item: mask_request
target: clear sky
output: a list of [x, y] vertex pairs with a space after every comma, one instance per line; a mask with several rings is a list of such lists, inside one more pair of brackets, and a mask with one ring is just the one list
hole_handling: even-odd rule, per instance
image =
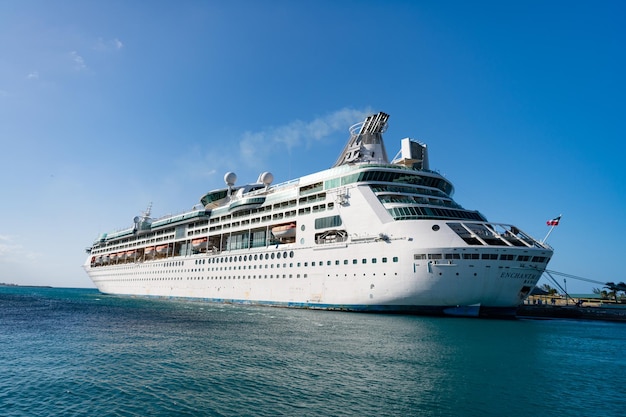
[[[466, 208], [480, 210], [490, 221], [510, 223], [541, 240], [549, 230], [545, 221], [563, 213], [562, 221], [547, 240], [556, 250], [549, 269], [598, 281], [626, 281], [625, 267], [626, 145], [626, 1], [176, 1], [52, 1], [2, 0], [0, 12], [0, 282], [75, 287], [93, 287], [82, 268], [87, 248], [99, 234], [132, 226], [132, 219], [151, 204], [154, 217], [191, 209], [204, 192], [223, 186], [224, 172], [236, 171], [240, 183], [255, 180], [261, 171], [271, 171], [278, 183], [332, 166], [348, 137], [347, 129], [369, 112], [385, 111], [391, 115], [385, 141], [390, 157], [399, 150], [399, 139], [409, 136], [429, 144], [430, 164], [455, 184], [455, 200]], [[590, 292], [596, 284], [567, 279], [569, 292]]]

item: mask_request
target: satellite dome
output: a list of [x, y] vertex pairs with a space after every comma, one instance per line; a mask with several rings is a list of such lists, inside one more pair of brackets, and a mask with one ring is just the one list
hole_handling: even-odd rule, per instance
[[233, 186], [236, 182], [237, 178], [236, 174], [233, 172], [227, 172], [224, 177], [224, 179], [225, 183], [229, 186]]
[[273, 182], [274, 178], [272, 173], [268, 172], [263, 172], [260, 176], [260, 180], [264, 185], [268, 186]]

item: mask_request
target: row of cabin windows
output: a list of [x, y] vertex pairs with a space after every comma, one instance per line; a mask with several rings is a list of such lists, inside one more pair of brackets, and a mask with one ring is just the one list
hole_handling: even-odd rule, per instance
[[[152, 274], [169, 274], [191, 272], [199, 273], [207, 271], [208, 272], [247, 270], [267, 269], [293, 268], [294, 263], [284, 264], [245, 265], [217, 266], [214, 267], [186, 269], [175, 269], [163, 271], [155, 270], [149, 272]], [[332, 261], [324, 261], [300, 262], [296, 263], [296, 267], [320, 267], [333, 265], [367, 264], [368, 258], [363, 258], [360, 261], [353, 258], [351, 264], [349, 260], [345, 259], [342, 262], [338, 260]], [[152, 278], [151, 280], [175, 279], [173, 280], [183, 279], [178, 277], [172, 278], [162, 277], [160, 278]], [[180, 264], [170, 263], [162, 265], [165, 267], [181, 266], [182, 262]], [[383, 263], [387, 263], [389, 258], [383, 257], [379, 260]], [[378, 263], [378, 258], [371, 258], [370, 262], [374, 264]], [[393, 257], [391, 262], [398, 263], [398, 257]], [[221, 279], [221, 277], [207, 277], [207, 279]], [[289, 274], [290, 279], [293, 274]], [[301, 274], [297, 274], [298, 279]], [[135, 280], [131, 277], [130, 281]], [[202, 262], [196, 262], [197, 265]], [[308, 276], [304, 273], [304, 277]], [[188, 280], [194, 278], [187, 278]]]
[[480, 259], [485, 260], [498, 260], [526, 262], [541, 263], [545, 263], [548, 259], [547, 257], [541, 256], [517, 255], [509, 254], [481, 253], [483, 254], [475, 253], [465, 253], [461, 254], [457, 253], [447, 253], [443, 254], [439, 253], [433, 253], [425, 254], [414, 254], [414, 260], [440, 260], [444, 259], [446, 260], [463, 259], [476, 260]]
[[[222, 223], [226, 223], [233, 219], [263, 213], [269, 211], [288, 208], [296, 206], [296, 200], [294, 199], [272, 205], [262, 206], [254, 209], [242, 210], [232, 214], [228, 214], [218, 217], [213, 218], [209, 220], [210, 224]], [[284, 212], [261, 216], [250, 219], [245, 219], [241, 220], [241, 224], [256, 223], [268, 220], [292, 216], [296, 214], [296, 210], [289, 210]], [[320, 201], [324, 201], [326, 198], [326, 193], [320, 193], [299, 199], [299, 204], [308, 204]], [[327, 206], [319, 205], [314, 207], [314, 211], [325, 210]], [[329, 203], [328, 209], [333, 209], [333, 203]], [[240, 225], [236, 221], [233, 226]]]
[[413, 173], [405, 172], [377, 171], [364, 171], [325, 181], [324, 188], [329, 189], [347, 185], [356, 182], [381, 182], [405, 184], [410, 184], [420, 186], [435, 188], [440, 190], [448, 195], [452, 192], [453, 188], [452, 184], [446, 180], [440, 177], [433, 177], [425, 175], [417, 175]]
[[422, 195], [439, 197], [446, 198], [450, 198], [448, 195], [437, 189], [426, 188], [418, 186], [404, 186], [385, 184], [371, 184], [370, 187], [373, 192], [377, 194], [382, 193], [410, 194], [415, 195]]
[[175, 229], [168, 229], [168, 230], [151, 233], [144, 236], [139, 241], [135, 239], [125, 239], [118, 242], [114, 245], [106, 246], [93, 251], [93, 254], [108, 252], [113, 252], [130, 249], [137, 247], [139, 242], [139, 246], [157, 244], [164, 241], [173, 239], [175, 235], [173, 233]]
[[[224, 276], [215, 276], [207, 277], [206, 280], [252, 279], [294, 278], [294, 274], [272, 274], [266, 275], [247, 275], [230, 276], [232, 275]], [[128, 278], [111, 279], [107, 279], [107, 281], [130, 282], [153, 281], [180, 281], [184, 279], [181, 277], [154, 277], [132, 278]], [[206, 277], [196, 276], [198, 277], [187, 277], [186, 281], [203, 280]], [[307, 278], [309, 274], [295, 274], [295, 278]]]
[[395, 220], [431, 219], [435, 218], [452, 219], [463, 219], [468, 220], [487, 221], [478, 212], [472, 211], [437, 208], [431, 207], [410, 206], [406, 207], [398, 207], [388, 208], [387, 211], [393, 216]]
[[196, 265], [208, 263], [208, 264], [217, 263], [240, 262], [248, 262], [260, 260], [279, 259], [283, 258], [287, 260], [287, 257], [291, 258], [295, 255], [293, 251], [289, 252], [285, 251], [283, 252], [276, 252], [261, 254], [232, 256], [214, 257], [202, 259], [196, 259], [195, 262]]
[[[300, 262], [296, 263], [296, 267], [321, 266], [360, 264], [368, 264], [368, 259], [363, 257], [360, 261], [356, 258], [351, 261], [347, 259], [331, 261], [332, 260], [322, 261]], [[256, 261], [257, 259], [256, 255], [251, 255], [246, 259], [242, 259], [240, 255], [238, 261], [236, 257], [209, 258], [207, 259], [199, 259], [195, 260], [195, 265], [216, 264], [227, 262], [235, 262]], [[252, 266], [243, 265], [243, 269], [256, 269], [258, 265], [250, 265]], [[282, 264], [269, 264], [269, 268], [280, 268]], [[387, 257], [383, 257], [379, 259], [382, 263], [386, 263], [389, 261]], [[236, 266], [229, 266], [228, 269], [242, 269], [241, 265]], [[371, 258], [370, 262], [374, 264], [378, 263], [378, 258]], [[398, 263], [398, 257], [393, 257], [391, 262]], [[268, 264], [259, 265], [259, 268], [268, 268]], [[283, 262], [282, 267], [286, 268], [287, 264]], [[274, 259], [274, 255], [273, 252], [269, 258]], [[280, 253], [277, 253], [277, 259], [280, 259]], [[257, 260], [263, 260], [262, 254]], [[294, 263], [289, 263], [289, 267], [293, 267]], [[284, 252], [284, 258], [286, 258], [286, 252]], [[267, 254], [265, 254], [267, 259]]]
[[388, 203], [407, 204], [417, 204], [428, 205], [441, 206], [459, 209], [462, 209], [462, 207], [450, 199], [429, 198], [421, 196], [392, 195], [392, 194], [383, 194], [378, 196], [380, 202], [384, 204]]
[[[294, 210], [257, 217], [250, 219], [245, 219], [240, 221], [236, 221], [231, 223], [217, 224], [209, 228], [209, 231], [216, 231], [233, 227], [245, 226], [251, 224], [255, 224], [263, 222], [281, 220], [295, 217], [297, 215], [302, 215], [319, 212], [327, 210], [332, 210], [335, 204], [331, 202], [327, 204], [313, 205], [315, 206], [300, 208], [297, 213]], [[199, 232], [189, 230], [188, 236], [200, 234]], [[203, 234], [207, 229], [202, 229]]]

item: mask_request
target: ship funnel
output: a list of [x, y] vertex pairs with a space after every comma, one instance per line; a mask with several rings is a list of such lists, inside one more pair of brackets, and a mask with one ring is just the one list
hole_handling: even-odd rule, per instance
[[364, 121], [353, 126], [349, 129], [351, 135], [349, 140], [333, 167], [346, 164], [364, 162], [381, 163], [385, 164], [389, 163], [382, 135], [387, 128], [388, 114], [381, 112], [377, 114], [368, 116]]

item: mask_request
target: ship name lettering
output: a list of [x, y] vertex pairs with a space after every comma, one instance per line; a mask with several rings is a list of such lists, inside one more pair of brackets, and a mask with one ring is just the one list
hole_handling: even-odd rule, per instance
[[529, 273], [506, 272], [503, 272], [500, 277], [500, 278], [504, 278], [525, 279], [530, 279], [535, 278], [535, 274]]

